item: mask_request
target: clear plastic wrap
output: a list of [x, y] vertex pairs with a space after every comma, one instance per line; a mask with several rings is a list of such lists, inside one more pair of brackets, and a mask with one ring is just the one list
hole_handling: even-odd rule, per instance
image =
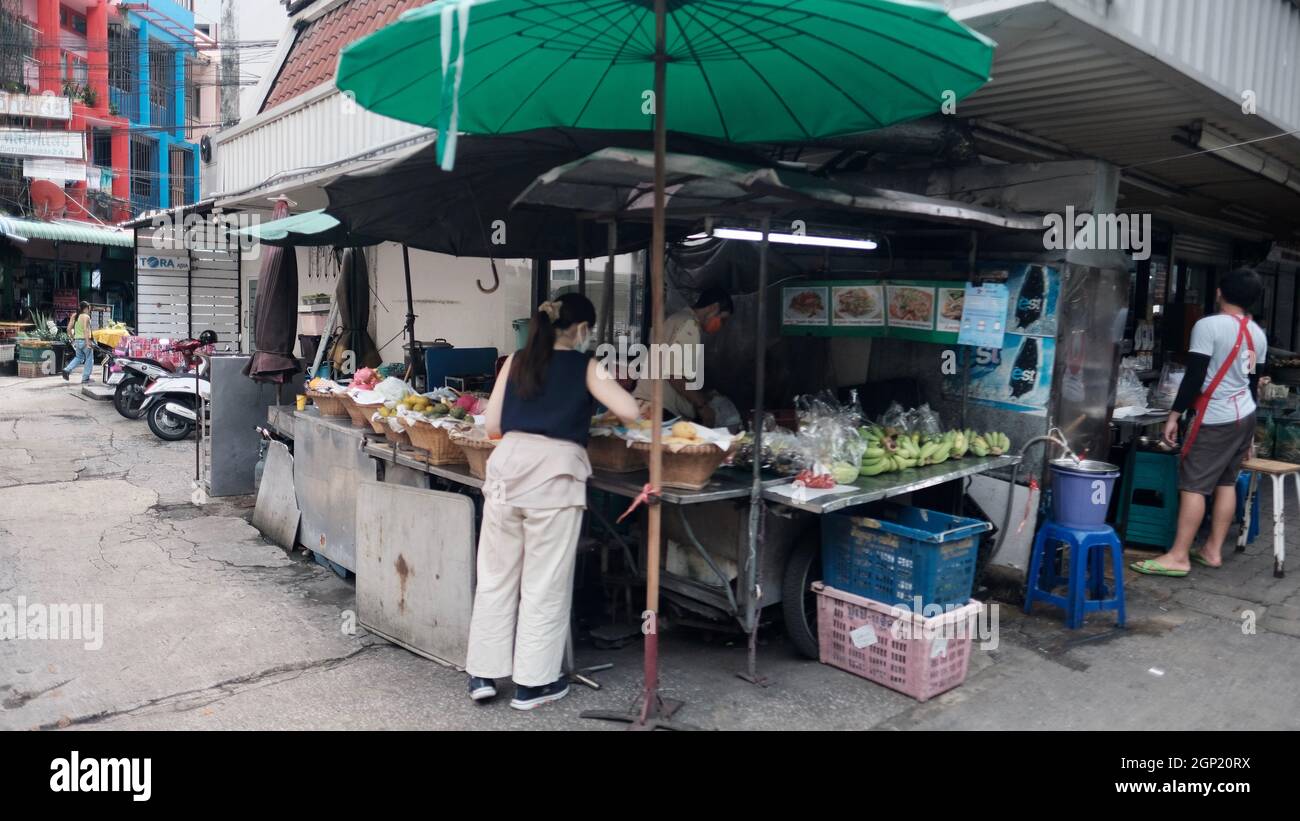
[[864, 420], [855, 393], [847, 403], [840, 403], [831, 393], [824, 391], [820, 394], [797, 397], [795, 401], [799, 422], [798, 440], [804, 461], [817, 473], [830, 473], [838, 483], [846, 484], [856, 480], [866, 446], [859, 433], [859, 428]]

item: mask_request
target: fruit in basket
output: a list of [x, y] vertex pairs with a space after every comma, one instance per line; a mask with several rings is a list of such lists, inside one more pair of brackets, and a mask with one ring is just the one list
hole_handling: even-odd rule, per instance
[[426, 415], [438, 417], [448, 415], [450, 412], [450, 407], [444, 403], [440, 402], [432, 405]]
[[465, 408], [459, 405], [456, 405], [450, 409], [449, 414], [453, 419], [462, 420], [468, 416], [468, 413]]

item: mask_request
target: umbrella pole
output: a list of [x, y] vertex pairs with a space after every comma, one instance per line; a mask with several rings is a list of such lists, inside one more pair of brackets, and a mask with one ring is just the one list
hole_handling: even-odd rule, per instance
[[415, 366], [415, 321], [416, 317], [413, 312], [413, 297], [411, 281], [411, 272], [408, 246], [404, 243], [402, 247], [404, 268], [406, 301], [407, 307], [406, 321], [407, 349], [407, 379]]
[[742, 679], [761, 686], [766, 686], [766, 678], [757, 673], [756, 649], [759, 620], [758, 565], [762, 544], [762, 529], [764, 514], [762, 495], [761, 456], [763, 444], [763, 422], [765, 409], [766, 295], [768, 275], [768, 247], [771, 218], [764, 216], [761, 223], [762, 239], [760, 250], [755, 338], [755, 394], [753, 428], [754, 435], [753, 448], [754, 453], [748, 524], [748, 553], [745, 572], [747, 589], [744, 627], [749, 631], [746, 673], [739, 674]]
[[[658, 625], [661, 524], [661, 506], [657, 497], [662, 473], [662, 429], [663, 387], [662, 374], [654, 374], [651, 393], [652, 445], [649, 456], [649, 497], [647, 515], [646, 608], [643, 613], [644, 655], [644, 689], [641, 701], [632, 715], [600, 712], [583, 713], [584, 717], [629, 721], [632, 729], [684, 729], [684, 725], [675, 725], [669, 720], [682, 703], [661, 699], [658, 689]], [[651, 273], [652, 341], [662, 343], [663, 320], [665, 233], [665, 156], [666, 152], [665, 97], [666, 63], [665, 36], [666, 23], [665, 0], [655, 0], [656, 45], [654, 71], [655, 115], [654, 148], [654, 171], [655, 183], [651, 249], [652, 268]]]

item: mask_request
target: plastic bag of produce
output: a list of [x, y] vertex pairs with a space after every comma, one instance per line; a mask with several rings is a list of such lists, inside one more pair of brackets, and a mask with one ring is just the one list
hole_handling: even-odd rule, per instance
[[846, 484], [856, 480], [866, 446], [858, 431], [863, 419], [855, 394], [848, 403], [841, 403], [828, 391], [817, 395], [797, 397], [795, 403], [799, 418], [799, 449], [804, 463], [818, 473], [831, 473], [839, 483]]
[[942, 435], [944, 431], [940, 418], [929, 406], [927, 402], [908, 412], [909, 422], [908, 431], [917, 431], [924, 435]]
[[908, 432], [908, 418], [906, 410], [896, 401], [891, 403], [882, 416], [880, 420], [880, 424], [883, 428], [892, 430], [898, 432]]
[[382, 395], [387, 402], [399, 402], [411, 393], [410, 387], [402, 380], [396, 377], [389, 377], [384, 379], [375, 386], [373, 390]]

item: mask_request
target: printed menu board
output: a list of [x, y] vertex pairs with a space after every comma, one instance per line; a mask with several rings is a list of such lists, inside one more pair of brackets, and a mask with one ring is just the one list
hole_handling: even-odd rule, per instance
[[955, 287], [945, 286], [937, 289], [937, 307], [936, 330], [945, 332], [956, 333], [961, 331], [963, 313], [965, 302], [966, 288], [963, 284]]
[[936, 305], [936, 287], [918, 283], [890, 284], [886, 287], [889, 327], [931, 330], [935, 329]]
[[809, 284], [795, 287], [786, 287], [782, 289], [782, 324], [786, 326], [807, 327], [823, 327], [828, 325], [828, 286]]
[[831, 287], [831, 325], [839, 327], [883, 327], [885, 323], [884, 286], [877, 284], [851, 284]]

